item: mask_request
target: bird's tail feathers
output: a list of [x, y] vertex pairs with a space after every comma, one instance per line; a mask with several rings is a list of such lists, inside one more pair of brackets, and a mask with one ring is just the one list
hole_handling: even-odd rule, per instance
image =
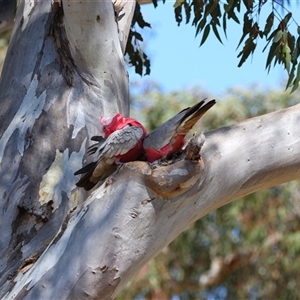
[[[214, 99], [207, 102], [206, 103], [205, 99], [195, 105], [187, 109], [186, 113], [183, 117], [182, 119], [183, 121], [183, 126], [184, 131], [188, 132], [201, 117], [214, 105], [216, 104], [216, 100]], [[186, 121], [183, 120], [186, 119]]]

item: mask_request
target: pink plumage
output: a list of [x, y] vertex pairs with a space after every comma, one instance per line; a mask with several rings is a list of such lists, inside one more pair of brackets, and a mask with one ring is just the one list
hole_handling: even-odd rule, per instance
[[75, 173], [75, 175], [87, 173], [75, 184], [79, 187], [84, 187], [87, 191], [94, 187], [97, 183], [104, 180], [116, 170], [118, 164], [136, 160], [143, 154], [143, 138], [147, 135], [147, 131], [141, 123], [132, 118], [124, 118], [120, 113], [111, 118], [100, 117], [101, 126], [100, 130], [103, 134], [105, 138], [98, 136], [91, 139], [99, 142], [89, 147], [88, 154], [97, 154], [97, 160], [87, 165]]
[[180, 112], [176, 115], [148, 134], [145, 138], [143, 144], [147, 157], [148, 162], [152, 162], [161, 158], [169, 158], [173, 154], [181, 151], [184, 144], [184, 139], [186, 135], [200, 118], [217, 102], [215, 100], [211, 100], [207, 102], [203, 100], [191, 107], [185, 109]]

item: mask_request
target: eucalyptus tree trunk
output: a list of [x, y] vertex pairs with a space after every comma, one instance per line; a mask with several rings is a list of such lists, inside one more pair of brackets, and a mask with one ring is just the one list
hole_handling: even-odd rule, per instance
[[27, 1], [21, 2], [18, 8], [14, 29], [2, 75], [0, 87], [1, 122], [0, 139], [0, 219], [1, 231], [0, 298], [8, 299], [112, 299], [145, 264], [193, 222], [221, 206], [243, 195], [300, 177], [300, 134], [299, 129], [300, 105], [291, 108], [248, 120], [233, 126], [215, 130], [194, 138], [183, 155], [170, 165], [150, 164], [143, 162], [130, 162], [122, 166], [91, 194], [75, 187], [74, 171], [81, 167], [85, 151], [91, 136], [97, 133], [99, 115], [112, 115], [118, 112], [129, 115], [128, 82], [123, 56], [135, 2], [123, 1], [112, 3], [108, 1], [65, 1], [58, 3]]
[[[81, 166], [86, 147], [90, 142], [89, 137], [98, 133], [99, 115], [112, 115], [120, 111], [125, 115], [129, 114], [128, 78], [124, 62], [124, 50], [135, 6], [134, 2], [113, 3], [109, 1], [66, 1], [62, 3], [47, 1], [21, 1], [16, 14], [15, 24], [3, 69], [0, 87], [0, 109], [1, 113], [0, 140], [0, 224], [1, 228], [0, 251], [0, 283], [2, 295], [7, 292], [19, 271], [36, 260], [54, 237], [61, 225], [68, 211], [84, 201], [88, 195], [75, 187], [76, 177], [72, 174]], [[115, 10], [122, 11], [122, 18], [118, 23]]]

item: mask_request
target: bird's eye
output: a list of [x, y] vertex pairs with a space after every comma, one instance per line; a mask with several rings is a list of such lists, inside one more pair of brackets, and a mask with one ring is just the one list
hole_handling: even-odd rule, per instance
[[129, 126], [134, 126], [130, 123], [128, 123]]

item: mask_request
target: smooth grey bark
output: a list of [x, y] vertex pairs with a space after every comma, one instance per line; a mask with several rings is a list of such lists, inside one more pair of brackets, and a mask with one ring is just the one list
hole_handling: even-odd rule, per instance
[[[119, 35], [124, 29], [116, 23], [113, 3], [108, 1], [64, 1], [61, 8], [58, 2], [44, 1], [22, 1], [18, 7], [15, 24], [3, 69], [0, 85], [0, 109], [1, 113], [0, 142], [0, 230], [1, 234], [0, 245], [0, 295], [10, 289], [12, 282], [18, 271], [41, 254], [58, 231], [68, 211], [85, 200], [88, 194], [75, 188], [76, 177], [72, 174], [82, 165], [85, 149], [90, 143], [89, 137], [98, 133], [99, 115], [113, 115], [118, 112], [129, 115], [128, 79]], [[133, 13], [122, 16], [130, 24]], [[134, 7], [135, 2], [129, 2], [129, 6]], [[126, 27], [124, 34], [129, 35]]]
[[54, 299], [58, 297], [62, 299], [112, 299], [141, 267], [193, 222], [219, 207], [241, 196], [299, 177], [300, 158], [299, 105], [291, 108], [249, 120], [233, 126], [206, 133], [206, 139], [201, 152], [202, 160], [181, 160], [168, 166], [159, 166], [154, 169], [144, 162], [132, 162], [124, 165], [91, 195], [75, 187], [74, 171], [81, 167], [85, 151], [91, 136], [97, 133], [99, 115], [107, 115], [119, 112], [128, 115], [128, 82], [123, 59], [124, 42], [127, 38], [133, 10], [134, 2], [115, 1], [120, 20], [117, 24], [113, 4], [108, 1], [63, 1], [63, 11], [59, 3], [24, 1], [19, 6], [14, 30], [0, 82], [0, 107], [1, 115], [0, 138], [0, 258], [0, 296], [4, 299]]
[[[139, 270], [154, 256], [167, 245], [183, 230], [198, 219], [221, 206], [247, 194], [287, 181], [300, 177], [300, 135], [298, 127], [300, 116], [300, 104], [294, 107], [248, 120], [236, 125], [219, 129], [206, 133], [206, 139], [201, 151], [202, 159], [198, 161], [182, 160], [168, 166], [159, 166], [153, 169], [145, 162], [133, 162], [125, 164], [88, 198], [87, 201], [70, 213], [60, 231], [40, 258], [24, 276], [20, 271], [16, 279], [17, 283], [12, 291], [4, 299], [47, 299], [53, 299], [57, 294], [62, 299], [112, 299]], [[70, 253], [75, 254], [70, 262]]]

